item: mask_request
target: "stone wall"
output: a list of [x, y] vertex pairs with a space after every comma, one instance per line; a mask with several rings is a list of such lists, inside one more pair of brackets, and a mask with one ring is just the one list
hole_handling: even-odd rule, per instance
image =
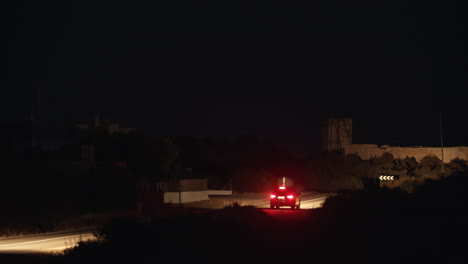
[[[442, 153], [441, 148], [437, 147], [397, 147], [385, 145], [380, 147], [374, 144], [352, 144], [345, 146], [344, 151], [346, 155], [351, 154], [355, 154], [365, 160], [375, 157], [379, 157], [386, 152], [390, 153], [397, 159], [403, 159], [407, 157], [413, 157], [419, 162], [423, 157], [428, 156], [435, 156], [442, 160]], [[444, 155], [444, 162], [446, 163], [456, 158], [468, 160], [468, 147], [462, 146], [457, 147], [443, 147]]]

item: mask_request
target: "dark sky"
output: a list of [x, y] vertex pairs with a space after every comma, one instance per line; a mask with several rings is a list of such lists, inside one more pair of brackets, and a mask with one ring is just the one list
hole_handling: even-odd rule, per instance
[[394, 1], [311, 1], [307, 4], [293, 4], [286, 1], [242, 5], [236, 2], [203, 3], [199, 1], [159, 4], [172, 1], [149, 1], [145, 3], [110, 1], [13, 1], [5, 6], [2, 30], [7, 75], [2, 80], [2, 119], [11, 122], [27, 119], [34, 105], [35, 89], [41, 88], [42, 118], [58, 122], [68, 119], [83, 121], [93, 112], [98, 111], [104, 116], [125, 126], [135, 127], [161, 134], [186, 135], [236, 135], [250, 133], [269, 138], [303, 152], [317, 147], [319, 120], [331, 113], [354, 118], [355, 143], [434, 145], [439, 143], [439, 111], [443, 111], [445, 134], [448, 145], [468, 145], [468, 116], [466, 70], [466, 4], [462, 1]]

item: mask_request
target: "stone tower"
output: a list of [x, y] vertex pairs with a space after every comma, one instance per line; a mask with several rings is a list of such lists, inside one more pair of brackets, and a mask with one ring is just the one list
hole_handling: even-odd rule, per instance
[[336, 151], [343, 152], [346, 147], [352, 144], [352, 118], [327, 118], [322, 124], [322, 150], [328, 152], [332, 151]]

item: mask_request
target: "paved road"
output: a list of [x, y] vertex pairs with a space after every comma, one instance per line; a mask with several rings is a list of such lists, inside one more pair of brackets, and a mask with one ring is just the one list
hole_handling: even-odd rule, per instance
[[[301, 193], [301, 209], [311, 209], [321, 207], [323, 203], [329, 195], [330, 194], [324, 193], [305, 192], [307, 193]], [[256, 203], [250, 204], [258, 208], [270, 208], [270, 203], [268, 198], [264, 198], [263, 201]]]
[[[236, 203], [242, 206], [254, 206], [258, 208], [269, 208], [269, 193], [236, 193], [232, 195], [220, 196], [210, 196], [210, 201], [203, 201], [186, 204], [184, 206], [196, 208], [217, 209], [221, 209], [227, 206], [231, 206]], [[303, 192], [301, 195], [302, 198], [301, 203], [301, 209], [309, 209], [321, 207], [323, 203], [330, 194], [329, 193], [307, 192]]]
[[[94, 240], [96, 239], [92, 229], [79, 230], [39, 234], [8, 238], [0, 238], [0, 254], [5, 253], [27, 253], [50, 252], [57, 252], [76, 245], [79, 241]], [[195, 203], [187, 206], [211, 209], [219, 209], [231, 205], [236, 202], [243, 206], [249, 205], [264, 209], [270, 213], [275, 214], [288, 210], [286, 209], [269, 209], [269, 194], [255, 193], [243, 193], [225, 197], [216, 197], [207, 202], [201, 203]], [[323, 203], [330, 194], [326, 193], [305, 192], [301, 194], [301, 209], [309, 209], [321, 207]], [[300, 213], [302, 210], [290, 210], [290, 211]]]
[[92, 232], [95, 230], [91, 230], [80, 230], [60, 232], [48, 233], [8, 238], [4, 238], [0, 239], [0, 254], [5, 253], [32, 253], [61, 251], [69, 247], [75, 246], [80, 241], [93, 240], [97, 239]]

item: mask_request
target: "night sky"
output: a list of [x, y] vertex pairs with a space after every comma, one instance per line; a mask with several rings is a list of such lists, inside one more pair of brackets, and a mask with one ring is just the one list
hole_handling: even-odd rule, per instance
[[149, 1], [145, 3], [110, 1], [14, 1], [3, 8], [2, 32], [7, 76], [2, 78], [1, 117], [5, 124], [27, 120], [34, 107], [36, 89], [41, 88], [41, 119], [53, 122], [68, 120], [84, 123], [93, 111], [126, 127], [135, 127], [163, 135], [228, 136], [253, 134], [273, 140], [296, 151], [307, 153], [318, 148], [320, 120], [330, 114], [354, 118], [354, 142], [402, 145], [440, 145], [439, 114], [442, 110], [446, 145], [468, 145], [468, 116], [466, 70], [466, 4], [462, 1], [394, 1], [309, 1], [307, 5], [293, 4], [286, 1], [242, 5], [236, 2], [218, 1], [214, 3], [159, 1]]

